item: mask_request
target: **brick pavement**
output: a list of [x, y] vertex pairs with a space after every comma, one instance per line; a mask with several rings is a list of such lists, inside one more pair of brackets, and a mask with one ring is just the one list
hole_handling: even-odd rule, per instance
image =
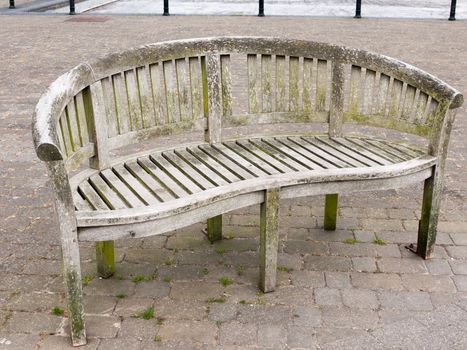
[[[211, 246], [200, 232], [202, 223], [172, 234], [147, 239], [119, 242], [116, 250], [117, 270], [115, 277], [107, 280], [95, 278], [93, 246], [82, 244], [83, 272], [86, 280], [85, 295], [89, 343], [86, 349], [251, 349], [255, 348], [358, 349], [467, 349], [467, 215], [466, 140], [467, 113], [465, 106], [460, 112], [454, 128], [447, 169], [446, 190], [434, 260], [423, 261], [405, 249], [404, 244], [415, 241], [422, 187], [379, 193], [365, 193], [342, 197], [337, 232], [331, 233], [321, 231], [323, 197], [281, 202], [281, 230], [279, 286], [276, 292], [262, 296], [257, 289], [258, 208], [248, 208], [226, 216], [225, 233], [231, 238]], [[60, 267], [60, 249], [44, 167], [35, 157], [30, 136], [30, 117], [40, 94], [53, 79], [79, 62], [114, 50], [161, 40], [216, 35], [273, 35], [325, 41], [372, 50], [399, 58], [429, 71], [463, 91], [467, 91], [467, 22], [396, 20], [221, 17], [110, 17], [104, 23], [69, 22], [65, 16], [1, 16], [0, 40], [0, 282], [0, 349], [66, 349], [69, 343], [66, 315], [53, 315], [52, 308], [65, 306]], [[131, 316], [150, 307], [154, 307], [154, 317], [148, 320]], [[231, 278], [234, 283], [224, 288], [218, 281], [223, 276]], [[353, 245], [344, 243], [347, 238], [356, 238], [359, 242]], [[375, 237], [383, 239], [387, 245], [373, 244]]]

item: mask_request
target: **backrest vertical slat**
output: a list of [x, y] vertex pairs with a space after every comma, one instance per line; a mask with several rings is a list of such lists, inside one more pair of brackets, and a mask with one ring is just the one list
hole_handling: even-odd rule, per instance
[[165, 88], [164, 75], [162, 71], [162, 64], [157, 63], [150, 65], [150, 75], [153, 98], [155, 118], [156, 125], [162, 125], [166, 124], [168, 120], [166, 95]]
[[73, 147], [73, 151], [77, 151], [81, 146], [81, 139], [80, 139], [78, 123], [76, 113], [74, 101], [74, 99], [72, 99], [68, 104], [66, 108], [67, 113], [70, 132], [70, 138], [72, 142]]
[[79, 125], [80, 133], [80, 137], [82, 142], [82, 146], [86, 146], [89, 142], [89, 133], [88, 131], [89, 129], [87, 121], [85, 112], [82, 92], [79, 92], [75, 97], [75, 101], [77, 117]]
[[94, 157], [90, 159], [90, 167], [99, 170], [103, 169], [109, 166], [110, 162], [108, 143], [107, 118], [105, 114], [105, 104], [102, 84], [100, 80], [90, 85], [85, 97], [86, 112], [91, 116], [93, 121], [92, 134], [93, 141], [95, 142], [95, 147], [96, 153]]
[[312, 87], [313, 65], [313, 59], [307, 58], [305, 57], [303, 61], [303, 81], [302, 104], [302, 110], [305, 112], [310, 112], [313, 110], [312, 95], [313, 91]]
[[334, 137], [338, 137], [342, 135], [343, 114], [344, 104], [344, 86], [345, 82], [344, 69], [344, 65], [339, 62], [333, 62], [332, 65], [331, 98], [330, 99], [329, 136]]
[[289, 57], [289, 111], [299, 111], [299, 57]]
[[249, 109], [249, 113], [259, 113], [259, 79], [257, 59], [257, 54], [248, 54], [247, 57], [248, 81], [248, 93]]
[[320, 112], [325, 111], [326, 107], [326, 103], [327, 81], [327, 61], [325, 60], [318, 59], [317, 64], [317, 68], [316, 91], [316, 102], [315, 106], [316, 111]]
[[374, 100], [374, 95], [376, 79], [376, 72], [372, 70], [367, 69], [366, 71], [365, 78], [364, 90], [363, 101], [363, 113], [367, 114], [371, 114], [372, 112]]
[[150, 86], [150, 81], [147, 66], [137, 67], [136, 72], [137, 82], [139, 89], [139, 96], [141, 105], [142, 121], [142, 128], [147, 128], [151, 127], [155, 125], [154, 116], [154, 112], [152, 94]]
[[192, 115], [195, 120], [200, 118], [204, 115], [203, 106], [202, 82], [201, 73], [201, 65], [199, 57], [190, 57], [189, 59], [190, 79], [191, 89], [192, 111]]
[[401, 116], [402, 118], [407, 120], [412, 119], [413, 112], [415, 104], [415, 99], [416, 89], [412, 86], [408, 85], [406, 91], [402, 108]]
[[115, 105], [116, 101], [113, 85], [110, 78], [105, 78], [101, 80], [104, 97], [105, 109], [107, 118], [108, 132], [108, 137], [113, 137], [119, 134], [119, 128], [117, 114]]
[[221, 81], [222, 115], [228, 117], [232, 115], [232, 82], [230, 62], [230, 55], [220, 55], [221, 73]]
[[261, 79], [262, 101], [262, 112], [268, 113], [273, 111], [273, 103], [272, 68], [272, 59], [271, 55], [261, 55]]
[[428, 96], [426, 93], [420, 91], [418, 99], [416, 104], [415, 111], [415, 121], [419, 123], [421, 123], [424, 121], [426, 108], [427, 108]]
[[190, 91], [189, 72], [185, 58], [175, 60], [177, 81], [178, 89], [178, 93], [180, 108], [180, 115], [182, 121], [187, 121], [192, 120], [191, 95]]
[[222, 109], [220, 75], [220, 55], [211, 53], [206, 55], [205, 60], [206, 84], [205, 84], [207, 99], [207, 108], [208, 128], [206, 137], [208, 143], [216, 143], [221, 142], [222, 134]]
[[388, 112], [390, 116], [399, 116], [401, 101], [403, 86], [403, 82], [397, 79], [394, 79], [392, 85], [389, 104]]
[[361, 93], [361, 67], [352, 65], [351, 68], [350, 82], [349, 93], [349, 107], [348, 109], [351, 114], [356, 114], [360, 113]]
[[59, 146], [62, 151], [65, 155], [69, 155], [68, 154], [65, 143], [64, 138], [62, 122], [64, 111], [57, 122], [57, 127], [56, 127]]
[[386, 113], [386, 108], [388, 97], [390, 81], [390, 77], [388, 75], [381, 73], [380, 75], [378, 91], [377, 103], [375, 107], [374, 113], [380, 115], [385, 115]]
[[130, 131], [130, 125], [128, 109], [128, 99], [126, 91], [125, 83], [122, 76], [122, 73], [119, 73], [112, 76], [113, 81], [114, 95], [115, 96], [117, 116], [119, 128], [119, 133], [124, 134]]
[[276, 81], [275, 96], [275, 110], [278, 112], [283, 112], [287, 110], [286, 80], [285, 77], [285, 56], [281, 56], [277, 55], [275, 58], [276, 66], [275, 77]]
[[128, 108], [130, 119], [130, 128], [134, 131], [142, 129], [142, 117], [141, 106], [135, 70], [133, 69], [124, 72], [125, 83], [126, 87], [128, 102]]
[[163, 62], [163, 69], [164, 75], [166, 96], [167, 102], [167, 114], [169, 123], [176, 122], [180, 122], [180, 114], [177, 85], [176, 74], [173, 61], [169, 60]]
[[68, 115], [67, 108], [65, 108], [64, 113], [64, 114], [61, 119], [62, 124], [63, 136], [64, 141], [67, 151], [67, 155], [70, 156], [74, 151], [74, 147], [72, 138], [70, 134], [70, 131], [68, 119]]

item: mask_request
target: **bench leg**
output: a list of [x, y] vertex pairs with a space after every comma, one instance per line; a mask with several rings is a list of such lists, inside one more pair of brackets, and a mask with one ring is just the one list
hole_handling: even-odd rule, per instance
[[107, 278], [113, 275], [115, 271], [114, 248], [114, 241], [102, 241], [100, 242], [96, 242], [96, 251], [97, 271], [98, 275], [103, 278]]
[[222, 215], [218, 215], [218, 216], [211, 218], [207, 220], [207, 236], [210, 242], [212, 243], [216, 241], [218, 241], [222, 239]]
[[329, 194], [325, 196], [325, 201], [324, 224], [324, 230], [331, 231], [335, 230], [336, 228], [337, 207], [338, 205], [338, 194]]
[[270, 292], [274, 290], [276, 285], [277, 260], [278, 248], [278, 225], [279, 203], [279, 189], [276, 188], [265, 191], [265, 197], [264, 201], [261, 205], [260, 214], [260, 243], [259, 256], [260, 260], [259, 264], [260, 270], [260, 287], [263, 292]]
[[50, 178], [53, 179], [52, 184], [55, 197], [55, 209], [58, 220], [63, 261], [63, 272], [65, 288], [67, 299], [68, 316], [71, 332], [71, 338], [73, 346], [80, 346], [86, 344], [86, 333], [85, 328], [83, 298], [78, 237], [78, 233], [75, 216], [75, 210], [64, 163], [60, 161], [46, 162]]
[[417, 249], [417, 254], [425, 259], [429, 259], [433, 253], [437, 232], [437, 228], [440, 205], [442, 188], [442, 184], [435, 179], [438, 179], [434, 171], [434, 175], [425, 180], [422, 204], [421, 218], [419, 222]]

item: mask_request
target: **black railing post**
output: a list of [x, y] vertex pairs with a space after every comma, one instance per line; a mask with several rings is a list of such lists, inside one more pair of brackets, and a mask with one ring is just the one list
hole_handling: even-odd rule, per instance
[[457, 0], [451, 0], [450, 15], [449, 20], [452, 21], [456, 20], [455, 16], [456, 8], [456, 4]]
[[163, 5], [164, 7], [163, 16], [167, 16], [171, 15], [169, 13], [169, 0], [164, 0], [164, 5]]
[[356, 9], [354, 18], [361, 18], [361, 0], [356, 0]]
[[259, 8], [258, 15], [259, 17], [263, 17], [265, 16], [264, 13], [264, 0], [259, 0]]
[[69, 0], [69, 4], [70, 10], [69, 14], [71, 15], [75, 15], [75, 0]]
[[14, 0], [10, 0], [9, 3], [9, 7], [10, 9], [14, 9], [15, 8], [15, 4]]

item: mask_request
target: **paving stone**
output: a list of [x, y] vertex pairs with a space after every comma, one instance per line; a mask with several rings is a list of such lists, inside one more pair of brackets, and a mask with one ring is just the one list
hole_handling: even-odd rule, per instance
[[341, 340], [356, 338], [367, 335], [367, 331], [365, 330], [353, 328], [341, 328], [325, 327], [320, 328], [315, 328], [316, 334], [317, 339], [320, 346], [322, 346], [326, 344], [335, 342]]
[[460, 274], [467, 275], [467, 261], [463, 260], [449, 260], [449, 263], [451, 267], [454, 274]]
[[63, 295], [59, 294], [54, 294], [34, 292], [32, 293], [21, 293], [17, 296], [10, 299], [9, 304], [9, 309], [15, 311], [38, 312], [46, 312], [50, 311], [53, 307], [57, 306], [63, 308], [65, 304], [65, 299]]
[[178, 233], [172, 236], [167, 239], [166, 247], [169, 249], [201, 249], [206, 248], [211, 244], [207, 239], [202, 232], [191, 232], [187, 234]]
[[385, 245], [375, 245], [376, 255], [377, 257], [390, 258], [392, 257], [399, 258], [401, 257], [400, 249], [398, 245], [394, 244], [387, 244]]
[[416, 349], [420, 349], [418, 340], [424, 338], [428, 330], [425, 326], [413, 319], [407, 319], [398, 323], [394, 323], [383, 328], [373, 331], [371, 335], [376, 338], [379, 342], [384, 344], [388, 347], [393, 348]]
[[451, 275], [452, 271], [448, 261], [447, 261], [440, 259], [431, 259], [424, 262], [430, 274], [435, 275]]
[[141, 247], [145, 249], [149, 249], [162, 248], [164, 247], [167, 241], [168, 237], [162, 235], [158, 235], [158, 236], [147, 237], [142, 240]]
[[383, 309], [395, 309], [415, 311], [429, 311], [434, 309], [431, 302], [430, 294], [423, 292], [408, 292], [402, 291], [398, 292], [384, 291], [378, 291], [378, 297], [380, 302]]
[[[121, 263], [115, 265], [115, 271], [113, 279], [123, 279], [132, 280], [137, 275], [152, 276], [156, 274], [157, 268], [155, 265], [147, 263], [130, 263], [125, 261]], [[96, 268], [94, 262], [92, 265], [92, 272], [90, 271], [87, 273], [94, 276]]]
[[386, 258], [382, 258], [377, 260], [377, 264], [380, 271], [384, 273], [403, 273], [401, 274], [410, 273], [415, 273], [419, 274], [426, 273], [427, 270], [422, 259], [414, 259]]
[[268, 304], [291, 305], [311, 305], [314, 303], [313, 294], [313, 290], [314, 289], [310, 288], [291, 286], [283, 286], [285, 287], [276, 288], [275, 292], [265, 294], [262, 299]]
[[329, 250], [327, 242], [322, 242], [300, 241], [287, 241], [284, 248], [284, 252], [291, 254], [299, 253], [302, 254], [323, 255], [327, 255]]
[[415, 312], [411, 310], [391, 309], [383, 309], [378, 312], [380, 318], [379, 325], [384, 327], [391, 324], [395, 323], [399, 323], [403, 321], [408, 319], [412, 319], [417, 316], [417, 314], [423, 317], [429, 314], [429, 312]]
[[315, 297], [315, 301], [317, 305], [336, 306], [342, 306], [342, 299], [340, 290], [336, 289], [326, 288], [316, 288], [314, 291]]
[[206, 321], [190, 321], [180, 320], [175, 321], [166, 322], [160, 326], [157, 334], [164, 340], [170, 341], [185, 342], [189, 344], [198, 343], [209, 345], [216, 345], [217, 331], [218, 331], [217, 327], [210, 322]]
[[465, 233], [451, 233], [450, 236], [453, 241], [455, 245], [467, 245], [467, 234]]
[[175, 300], [195, 300], [206, 301], [208, 298], [218, 296], [223, 293], [224, 289], [219, 283], [198, 282], [192, 281], [194, 282], [173, 282], [170, 293], [170, 297]]
[[134, 349], [136, 350], [143, 349], [147, 346], [147, 342], [143, 341], [139, 339], [130, 337], [124, 338], [118, 337], [120, 338], [104, 339], [99, 343], [99, 350], [109, 350]]
[[33, 349], [39, 340], [39, 336], [36, 334], [23, 334], [5, 333], [0, 329], [0, 350], [27, 349]]
[[334, 242], [341, 242], [346, 239], [350, 237], [353, 238], [353, 236], [352, 232], [347, 231], [338, 229], [334, 231], [326, 231], [323, 229], [310, 229], [309, 238], [307, 238], [313, 241]]
[[342, 299], [344, 305], [350, 308], [375, 309], [379, 309], [379, 302], [375, 292], [370, 290], [358, 289], [346, 289], [342, 291]]
[[458, 276], [453, 276], [452, 278], [459, 292], [467, 292], [467, 275], [456, 275]]
[[130, 317], [141, 311], [153, 306], [154, 302], [153, 298], [145, 298], [125, 297], [124, 299], [120, 299], [115, 307], [114, 314], [125, 317]]
[[263, 324], [286, 324], [291, 317], [292, 311], [289, 307], [276, 305], [275, 306], [263, 305], [238, 305], [238, 314], [237, 318], [238, 322], [243, 323], [259, 322]]
[[212, 321], [227, 322], [231, 321], [235, 319], [237, 315], [237, 309], [236, 305], [232, 304], [220, 304], [214, 303], [209, 306], [208, 320]]
[[38, 334], [44, 332], [51, 334], [56, 333], [59, 327], [63, 321], [62, 317], [44, 313], [18, 312], [14, 312], [10, 318], [7, 321], [5, 328], [6, 331], [12, 333], [21, 333]]
[[314, 287], [312, 288], [320, 287], [324, 287], [325, 285], [324, 273], [316, 271], [292, 271], [291, 276], [292, 282], [294, 286], [301, 287]]
[[188, 300], [189, 301], [175, 300], [176, 301], [166, 298], [158, 300], [154, 302], [155, 317], [161, 317], [165, 319], [192, 320], [200, 320], [204, 319], [207, 313], [208, 307], [210, 307], [214, 304], [208, 304], [204, 301]]
[[452, 292], [456, 291], [456, 287], [450, 277], [446, 276], [420, 275], [416, 274], [402, 274], [402, 282], [405, 288], [410, 291], [416, 291], [439, 292]]
[[[70, 349], [72, 348], [71, 344], [71, 340], [69, 336], [57, 335], [47, 335], [46, 337], [41, 339], [39, 343], [39, 349], [56, 350]], [[88, 337], [86, 346], [80, 346], [79, 350], [96, 350], [100, 344], [100, 340], [95, 338]], [[23, 349], [32, 349], [33, 347], [24, 346]], [[1, 344], [0, 349], [2, 349]]]
[[368, 243], [372, 243], [374, 241], [375, 237], [375, 233], [371, 231], [361, 230], [354, 230], [353, 232], [356, 240], [357, 240], [360, 242]]
[[[125, 317], [122, 322], [120, 328], [117, 339], [123, 340], [124, 339], [136, 339], [139, 341], [148, 339], [152, 340], [156, 334], [157, 328], [156, 323], [154, 319], [147, 320], [143, 319], [139, 319], [131, 317]], [[111, 341], [109, 344], [113, 344]]]
[[168, 250], [162, 249], [149, 249], [135, 248], [131, 248], [126, 250], [125, 255], [125, 261], [132, 263], [148, 263], [156, 265], [163, 265], [166, 260], [174, 258], [173, 252]]
[[449, 255], [450, 256], [457, 259], [467, 259], [467, 246], [447, 246], [446, 249]]
[[352, 260], [353, 270], [354, 270], [358, 272], [374, 272], [377, 270], [376, 263], [375, 259], [371, 257], [353, 257]]
[[325, 274], [326, 286], [330, 288], [336, 288], [340, 289], [349, 288], [351, 287], [350, 274], [346, 272], [325, 272]]
[[250, 345], [255, 345], [257, 340], [257, 324], [249, 323], [246, 328], [243, 324], [236, 322], [231, 322], [229, 323], [224, 323], [220, 326], [219, 333], [219, 338], [220, 344], [225, 345], [237, 345], [241, 346]]
[[379, 289], [398, 290], [402, 290], [402, 281], [400, 276], [396, 274], [382, 273], [351, 273], [351, 277], [352, 285], [357, 288], [370, 289]]
[[280, 266], [284, 266], [288, 268], [290, 268], [294, 270], [299, 270], [302, 268], [303, 262], [302, 258], [298, 255], [297, 254], [293, 254], [279, 253], [278, 256], [278, 260], [277, 265]]
[[[121, 320], [119, 317], [113, 316], [91, 315], [87, 315], [85, 321], [86, 323], [87, 337], [92, 338], [111, 338], [115, 337], [120, 329], [121, 325]], [[68, 325], [63, 328], [68, 330]]]
[[161, 281], [149, 281], [147, 282], [143, 282], [136, 284], [135, 289], [134, 297], [139, 298], [161, 298], [165, 297], [169, 295], [170, 289], [169, 285], [165, 282]]
[[258, 326], [257, 341], [258, 346], [263, 347], [267, 347], [282, 348], [286, 345], [287, 341], [287, 332], [286, 328], [282, 325], [278, 324], [261, 324], [261, 322]]
[[317, 327], [321, 325], [322, 312], [320, 308], [315, 306], [296, 306], [293, 311], [291, 324], [295, 326], [302, 328]]
[[117, 298], [108, 296], [90, 295], [84, 295], [84, 308], [86, 313], [93, 314], [103, 314], [108, 315], [112, 314], [113, 310], [114, 310], [117, 303]]
[[367, 329], [371, 329], [375, 328], [379, 318], [377, 312], [370, 312], [366, 309], [354, 309], [325, 306], [322, 310], [322, 316], [324, 325], [331, 327], [345, 328], [351, 325], [356, 328]]
[[323, 271], [344, 271], [349, 272], [352, 268], [351, 259], [346, 257], [328, 256], [306, 256], [305, 259], [304, 268], [308, 270]]
[[287, 345], [291, 348], [298, 348], [303, 349], [316, 348], [318, 344], [317, 339], [315, 334], [310, 332], [310, 328], [306, 326], [292, 326], [288, 328], [287, 341]]
[[368, 257], [375, 256], [375, 249], [374, 245], [367, 243], [363, 243], [349, 244], [338, 242], [331, 242], [330, 245], [330, 251], [332, 255], [344, 256], [351, 257], [360, 257], [358, 256]]
[[126, 280], [110, 279], [104, 279], [94, 278], [88, 285], [83, 288], [84, 294], [92, 295], [109, 296], [114, 296], [117, 294], [122, 293], [128, 296], [132, 295], [134, 292], [135, 284], [131, 281]]

